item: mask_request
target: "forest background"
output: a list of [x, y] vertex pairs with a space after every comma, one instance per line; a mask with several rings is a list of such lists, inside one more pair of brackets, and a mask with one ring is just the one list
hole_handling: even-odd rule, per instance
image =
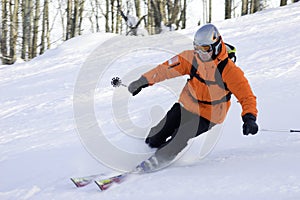
[[[298, 0], [207, 0], [191, 1], [193, 0], [1, 0], [0, 17], [0, 63], [8, 65], [13, 64], [18, 60], [27, 61], [32, 59], [37, 56], [42, 54], [48, 49], [53, 48], [65, 41], [80, 35], [89, 33], [104, 32], [126, 35], [143, 36], [163, 33], [169, 31], [184, 29], [188, 26], [202, 25], [206, 23], [210, 23], [217, 20], [228, 19], [257, 12], [268, 8], [282, 6], [292, 3], [300, 1]], [[197, 18], [188, 19], [196, 14]], [[187, 25], [187, 21], [191, 23]]]

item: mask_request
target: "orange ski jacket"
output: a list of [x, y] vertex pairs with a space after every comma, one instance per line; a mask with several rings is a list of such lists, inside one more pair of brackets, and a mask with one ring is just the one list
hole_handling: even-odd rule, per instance
[[230, 99], [231, 93], [235, 95], [242, 107], [242, 116], [248, 113], [250, 113], [257, 117], [256, 98], [252, 91], [247, 79], [246, 79], [242, 70], [238, 67], [229, 59], [224, 68], [223, 72], [221, 73], [222, 81], [226, 86], [216, 84], [216, 74], [219, 73], [218, 68], [218, 64], [228, 58], [228, 56], [224, 42], [222, 40], [222, 50], [215, 60], [208, 62], [202, 62], [196, 54], [194, 50], [190, 50], [184, 51], [142, 75], [148, 80], [149, 86], [164, 80], [184, 75], [190, 75], [193, 64], [193, 59], [196, 59], [198, 66], [196, 73], [200, 79], [194, 77], [188, 80], [180, 95], [179, 102], [189, 111], [205, 118], [216, 124], [222, 123], [224, 120], [231, 104]]

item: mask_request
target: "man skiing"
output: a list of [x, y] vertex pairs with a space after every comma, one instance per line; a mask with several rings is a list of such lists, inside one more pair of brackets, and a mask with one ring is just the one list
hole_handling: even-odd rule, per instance
[[137, 166], [138, 170], [145, 172], [151, 172], [164, 166], [175, 158], [177, 154], [183, 150], [187, 145], [188, 140], [201, 134], [209, 130], [214, 126], [223, 122], [230, 106], [230, 99], [232, 94], [235, 95], [242, 107], [243, 135], [255, 134], [259, 131], [256, 122], [257, 112], [256, 103], [256, 99], [242, 70], [230, 59], [229, 60], [225, 45], [219, 32], [215, 26], [211, 24], [206, 24], [197, 31], [194, 37], [194, 50], [186, 50], [142, 75], [138, 80], [134, 81], [129, 85], [128, 90], [134, 96], [139, 93], [142, 89], [164, 80], [184, 75], [191, 75], [182, 91], [178, 102], [176, 102], [161, 121], [154, 127], [150, 131], [145, 141], [151, 148], [157, 148], [155, 154]]

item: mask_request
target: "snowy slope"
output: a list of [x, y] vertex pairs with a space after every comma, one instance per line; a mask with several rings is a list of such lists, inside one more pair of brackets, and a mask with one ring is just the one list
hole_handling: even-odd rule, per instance
[[[129, 152], [142, 152], [146, 154], [151, 152], [140, 139], [136, 139], [124, 134], [123, 125], [117, 124], [128, 121], [124, 116], [130, 117], [135, 127], [145, 130], [155, 123], [177, 98], [184, 81], [185, 77], [143, 90], [142, 93], [133, 98], [128, 94], [125, 87], [115, 88], [110, 87], [110, 81], [113, 76], [120, 76], [126, 84], [138, 77], [143, 70], [148, 69], [165, 60], [178, 51], [192, 47], [191, 43], [185, 43], [192, 38], [198, 26], [175, 34], [155, 36], [147, 38], [116, 37], [110, 34], [96, 34], [79, 37], [68, 41], [58, 47], [27, 63], [19, 63], [12, 66], [0, 66], [0, 131], [0, 200], [31, 199], [35, 200], [50, 199], [158, 199], [300, 199], [300, 134], [295, 134], [280, 132], [261, 132], [255, 136], [242, 136], [241, 129], [240, 105], [233, 99], [231, 109], [223, 126], [222, 135], [212, 152], [203, 159], [190, 162], [179, 160], [170, 167], [158, 172], [141, 176], [134, 176], [125, 183], [101, 194], [94, 185], [80, 189], [75, 189], [68, 177], [91, 174], [111, 170], [88, 153], [81, 140], [74, 105], [78, 81], [85, 67], [94, 65], [99, 68], [101, 77], [96, 80], [97, 86], [95, 94], [95, 114], [97, 122], [111, 142]], [[268, 10], [252, 15], [215, 23], [226, 41], [232, 43], [238, 48], [238, 64], [245, 72], [258, 99], [259, 116], [258, 123], [262, 129], [300, 129], [299, 118], [300, 108], [298, 104], [300, 96], [299, 86], [300, 66], [300, 3]], [[122, 105], [125, 101], [127, 110], [123, 110]], [[109, 63], [108, 67], [102, 69], [104, 63]], [[115, 111], [116, 104], [121, 112]], [[190, 157], [196, 156], [190, 152]], [[140, 46], [136, 48], [136, 41]]]

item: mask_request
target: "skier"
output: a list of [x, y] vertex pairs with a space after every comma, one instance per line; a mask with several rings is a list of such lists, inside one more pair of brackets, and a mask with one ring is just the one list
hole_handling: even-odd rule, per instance
[[155, 154], [137, 166], [137, 169], [143, 172], [151, 172], [164, 166], [175, 158], [177, 154], [183, 150], [187, 145], [188, 140], [201, 134], [209, 130], [214, 126], [223, 122], [229, 109], [231, 94], [235, 95], [242, 107], [243, 135], [256, 134], [258, 131], [258, 126], [256, 122], [257, 113], [256, 102], [256, 98], [252, 91], [248, 82], [244, 75], [243, 71], [230, 59], [228, 59], [228, 53], [222, 38], [219, 32], [215, 26], [211, 24], [206, 24], [195, 33], [193, 45], [195, 50], [186, 50], [142, 75], [139, 79], [130, 83], [128, 90], [134, 96], [138, 94], [143, 88], [168, 79], [184, 75], [191, 75], [182, 91], [178, 102], [176, 102], [161, 121], [154, 127], [150, 131], [144, 142], [152, 148], [157, 148]]

